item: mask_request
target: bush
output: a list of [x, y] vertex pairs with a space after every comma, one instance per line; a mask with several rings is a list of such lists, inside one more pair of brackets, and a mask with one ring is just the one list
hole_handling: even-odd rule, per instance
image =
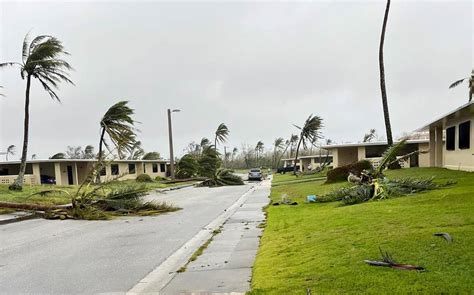
[[137, 176], [136, 181], [139, 182], [153, 182], [152, 177], [151, 179], [150, 175], [146, 174], [141, 174]]
[[169, 178], [161, 176], [157, 176], [155, 179], [155, 181], [165, 181], [169, 180]]
[[360, 177], [360, 173], [364, 170], [372, 170], [373, 168], [372, 164], [368, 161], [367, 160], [363, 160], [361, 161], [360, 161], [343, 166], [332, 169], [327, 172], [327, 179], [326, 183], [330, 183], [334, 182], [347, 180], [349, 173], [352, 173]]

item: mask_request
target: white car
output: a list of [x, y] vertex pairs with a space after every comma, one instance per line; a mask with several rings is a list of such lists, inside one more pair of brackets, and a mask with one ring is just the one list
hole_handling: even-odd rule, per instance
[[261, 181], [263, 177], [262, 174], [261, 169], [250, 169], [248, 175], [248, 180], [256, 180]]

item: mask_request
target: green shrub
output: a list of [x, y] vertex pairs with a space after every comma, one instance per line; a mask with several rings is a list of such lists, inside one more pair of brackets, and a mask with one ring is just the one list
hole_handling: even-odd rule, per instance
[[139, 182], [153, 182], [152, 177], [151, 179], [150, 175], [146, 174], [141, 174], [137, 176], [136, 181]]
[[349, 173], [352, 173], [360, 177], [360, 173], [364, 170], [372, 170], [373, 168], [372, 164], [368, 161], [367, 160], [363, 160], [361, 161], [360, 161], [343, 166], [332, 169], [327, 172], [327, 179], [326, 183], [330, 183], [334, 182], [347, 180]]
[[169, 180], [169, 178], [162, 176], [158, 176], [154, 179], [157, 181], [165, 181]]

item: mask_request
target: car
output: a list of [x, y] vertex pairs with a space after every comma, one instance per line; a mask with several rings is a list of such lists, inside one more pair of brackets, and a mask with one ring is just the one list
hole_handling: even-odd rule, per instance
[[[294, 166], [288, 166], [286, 167], [281, 167], [277, 169], [277, 173], [285, 174], [287, 172], [293, 172], [294, 170]], [[299, 166], [297, 166], [297, 171], [299, 171]]]
[[250, 169], [248, 175], [248, 180], [256, 180], [261, 181], [263, 177], [263, 175], [261, 169], [256, 168], [254, 169]]
[[55, 178], [47, 175], [40, 175], [41, 183], [42, 184], [56, 184], [56, 182]]

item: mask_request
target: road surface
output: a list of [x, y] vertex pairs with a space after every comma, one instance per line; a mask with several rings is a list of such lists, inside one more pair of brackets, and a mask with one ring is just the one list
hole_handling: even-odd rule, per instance
[[153, 196], [160, 200], [166, 200], [184, 209], [179, 211], [151, 217], [130, 217], [107, 221], [48, 220], [38, 219], [19, 222], [0, 226], [0, 294], [34, 293], [63, 294], [126, 292], [200, 231], [204, 227], [219, 216], [254, 185], [247, 184], [242, 186], [233, 186], [214, 188], [187, 188]]

